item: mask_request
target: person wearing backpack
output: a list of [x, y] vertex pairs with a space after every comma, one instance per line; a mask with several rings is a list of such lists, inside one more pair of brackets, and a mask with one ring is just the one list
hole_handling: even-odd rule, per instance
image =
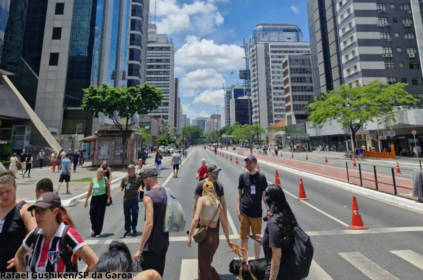
[[284, 193], [281, 187], [271, 183], [266, 189], [265, 194], [266, 202], [270, 209], [269, 219], [263, 235], [257, 234], [257, 239], [262, 242], [263, 249], [267, 265], [264, 280], [273, 279], [284, 279], [297, 280], [307, 277], [312, 258], [306, 258], [305, 262], [308, 263], [304, 266], [300, 266], [304, 263], [297, 263], [296, 267], [292, 263], [292, 259], [296, 257], [293, 253], [293, 244], [296, 240], [296, 230], [300, 230], [296, 219], [287, 201]]
[[[52, 192], [47, 192], [40, 196], [34, 205], [28, 207], [28, 210], [35, 219], [38, 227], [29, 233], [18, 250], [15, 255], [15, 264], [17, 272], [35, 272], [39, 273], [56, 272], [78, 272], [77, 259], [80, 258], [87, 264], [87, 272], [93, 272], [98, 261], [98, 257], [89, 246], [86, 245], [84, 241], [76, 230], [74, 225], [67, 213], [64, 207], [61, 206], [61, 200], [59, 196]], [[26, 265], [25, 258], [32, 251], [31, 259]]]
[[157, 181], [158, 173], [153, 169], [148, 169], [143, 173], [142, 181], [148, 192], [145, 192], [143, 200], [145, 208], [145, 222], [141, 239], [138, 249], [134, 256], [134, 260], [139, 262], [143, 270], [154, 269], [163, 277], [166, 260], [166, 255], [169, 245], [169, 232], [165, 232], [163, 229], [167, 205], [167, 193], [164, 187], [160, 186]]

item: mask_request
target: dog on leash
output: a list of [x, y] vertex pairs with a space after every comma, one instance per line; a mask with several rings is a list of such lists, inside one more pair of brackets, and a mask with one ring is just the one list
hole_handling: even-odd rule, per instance
[[[230, 262], [229, 269], [230, 273], [231, 273], [236, 276], [239, 276], [240, 267], [242, 264], [242, 278], [245, 280], [253, 280], [253, 279], [247, 266], [246, 262], [242, 262], [242, 261], [238, 259], [235, 259]], [[258, 280], [264, 279], [266, 269], [267, 265], [266, 260], [263, 258], [255, 260], [248, 260], [252, 275], [253, 274]]]

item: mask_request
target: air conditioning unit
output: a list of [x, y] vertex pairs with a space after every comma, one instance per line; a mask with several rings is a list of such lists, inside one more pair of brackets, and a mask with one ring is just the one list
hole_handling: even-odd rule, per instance
[[415, 53], [410, 53], [408, 54], [410, 58], [414, 58], [415, 57]]
[[404, 23], [404, 27], [411, 27], [411, 24], [409, 23]]
[[392, 53], [385, 53], [384, 52], [383, 57], [393, 57]]

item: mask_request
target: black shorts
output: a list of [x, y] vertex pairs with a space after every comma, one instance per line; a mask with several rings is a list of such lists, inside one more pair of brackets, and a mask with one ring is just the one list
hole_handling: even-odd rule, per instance
[[59, 183], [60, 182], [64, 182], [62, 181], [69, 182], [70, 182], [70, 175], [60, 175]]
[[179, 164], [174, 164], [173, 166], [173, 170], [176, 170], [174, 169], [179, 170]]

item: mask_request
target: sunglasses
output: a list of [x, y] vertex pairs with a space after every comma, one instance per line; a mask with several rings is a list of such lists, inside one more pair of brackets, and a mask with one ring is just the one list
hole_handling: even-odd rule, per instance
[[32, 217], [35, 217], [37, 215], [42, 216], [44, 215], [46, 210], [51, 208], [37, 208], [31, 211], [30, 212]]

